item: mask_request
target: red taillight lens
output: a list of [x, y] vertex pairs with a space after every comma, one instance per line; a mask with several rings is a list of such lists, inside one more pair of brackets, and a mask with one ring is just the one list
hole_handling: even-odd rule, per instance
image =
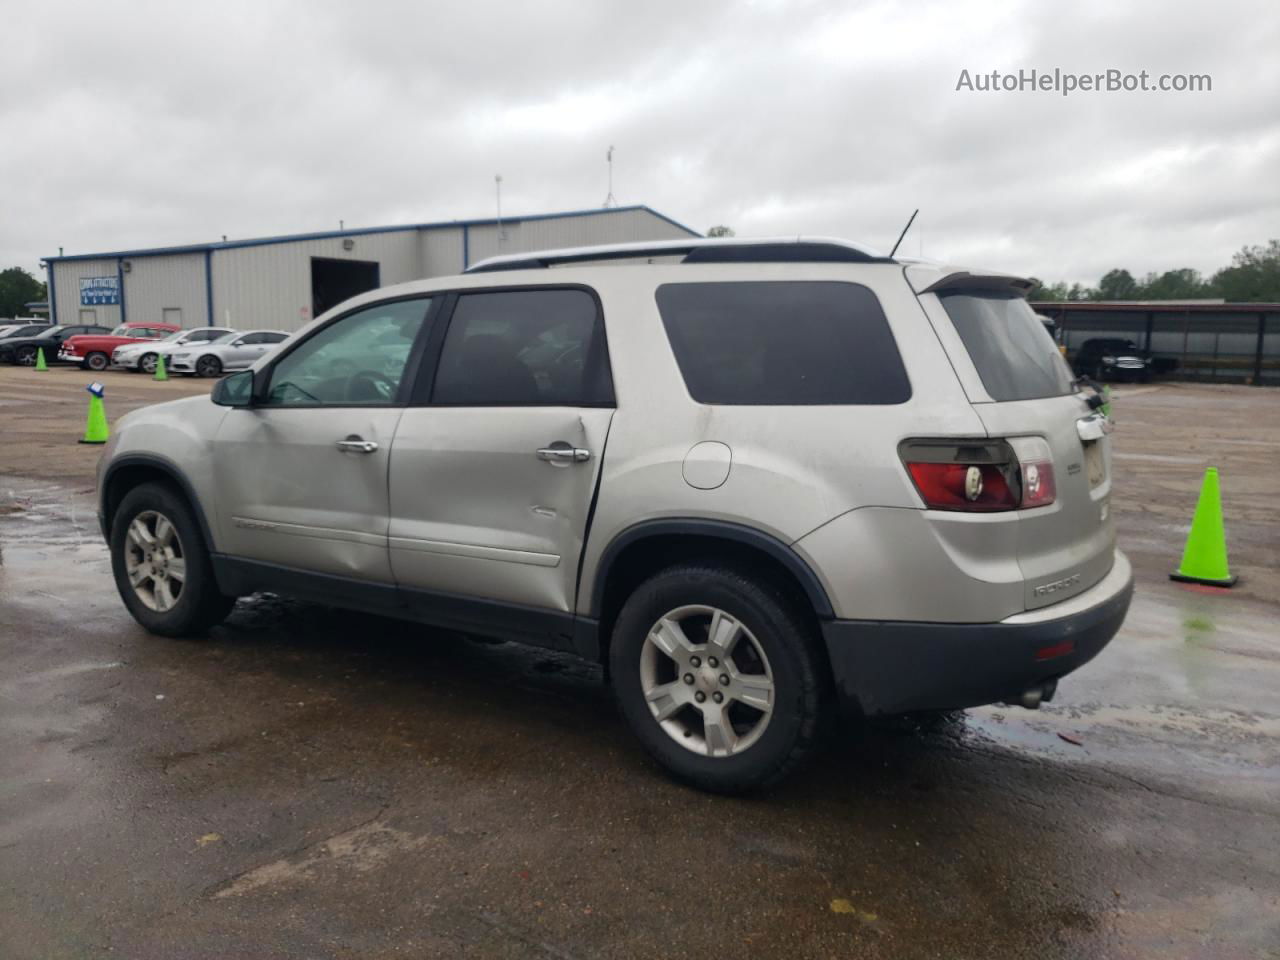
[[957, 440], [923, 439], [903, 441], [899, 448], [902, 460], [928, 509], [979, 512], [1006, 511], [1047, 506], [1055, 502], [1056, 490], [1054, 471], [1047, 444], [1032, 438], [1017, 441], [1027, 459], [1019, 460], [1013, 445], [1004, 440]]
[[1050, 505], [1056, 500], [1056, 487], [1052, 462], [1045, 460], [1020, 462], [1021, 474], [1021, 507], [1025, 509]]
[[1000, 469], [994, 465], [982, 464], [916, 462], [907, 464], [913, 480], [927, 506], [932, 509], [974, 511], [996, 511], [1016, 509], [1018, 504]]

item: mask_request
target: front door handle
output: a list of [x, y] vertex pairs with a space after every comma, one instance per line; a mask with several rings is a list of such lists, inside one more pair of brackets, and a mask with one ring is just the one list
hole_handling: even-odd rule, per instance
[[575, 447], [563, 441], [557, 441], [544, 448], [539, 448], [536, 452], [538, 459], [561, 465], [588, 461], [591, 455], [589, 450]]
[[377, 442], [364, 440], [356, 435], [351, 435], [346, 438], [336, 442], [336, 446], [342, 451], [369, 454], [378, 450], [379, 446]]

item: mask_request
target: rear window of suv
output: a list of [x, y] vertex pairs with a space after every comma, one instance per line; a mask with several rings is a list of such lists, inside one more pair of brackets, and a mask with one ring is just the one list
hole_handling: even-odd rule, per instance
[[1015, 294], [958, 291], [937, 294], [962, 341], [989, 395], [996, 401], [1013, 401], [1065, 395], [1073, 391], [1073, 376], [1057, 346], [1024, 298]]
[[898, 404], [909, 399], [912, 391], [895, 341], [877, 297], [868, 288], [854, 283], [817, 281], [669, 283], [658, 288], [656, 298], [662, 320], [689, 393], [698, 403], [725, 405], [809, 405]]

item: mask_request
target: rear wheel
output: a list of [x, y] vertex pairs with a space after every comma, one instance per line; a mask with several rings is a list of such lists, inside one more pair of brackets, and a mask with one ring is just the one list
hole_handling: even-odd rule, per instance
[[647, 750], [674, 776], [698, 788], [733, 794], [763, 787], [782, 779], [812, 752], [825, 728], [828, 696], [822, 660], [811, 629], [784, 594], [764, 581], [732, 568], [689, 563], [664, 570], [637, 588], [622, 608], [615, 625], [610, 652], [611, 675], [622, 714]]
[[105, 370], [109, 365], [109, 358], [107, 354], [100, 352], [92, 352], [86, 356], [83, 365], [88, 369], [98, 372]]
[[157, 355], [154, 353], [147, 353], [140, 358], [136, 370], [140, 370], [147, 374], [154, 374], [157, 366]]
[[133, 617], [150, 632], [166, 636], [182, 636], [201, 633], [226, 617], [236, 600], [218, 591], [207, 549], [194, 513], [182, 497], [166, 485], [147, 483], [134, 488], [124, 497], [113, 519], [110, 541], [113, 572], [119, 594]]
[[206, 355], [199, 358], [196, 363], [195, 368], [197, 374], [202, 377], [219, 377], [222, 371], [222, 364], [218, 357], [211, 355]]

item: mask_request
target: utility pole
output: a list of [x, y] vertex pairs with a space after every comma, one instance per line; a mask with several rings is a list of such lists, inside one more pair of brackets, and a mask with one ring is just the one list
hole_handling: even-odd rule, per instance
[[607, 151], [606, 158], [608, 169], [608, 190], [606, 198], [603, 205], [604, 208], [616, 207], [618, 205], [613, 193], [613, 158], [614, 146], [610, 145]]
[[495, 184], [497, 219], [498, 241], [500, 245], [507, 239], [503, 225], [501, 206], [501, 190], [502, 176], [496, 173], [494, 177]]

